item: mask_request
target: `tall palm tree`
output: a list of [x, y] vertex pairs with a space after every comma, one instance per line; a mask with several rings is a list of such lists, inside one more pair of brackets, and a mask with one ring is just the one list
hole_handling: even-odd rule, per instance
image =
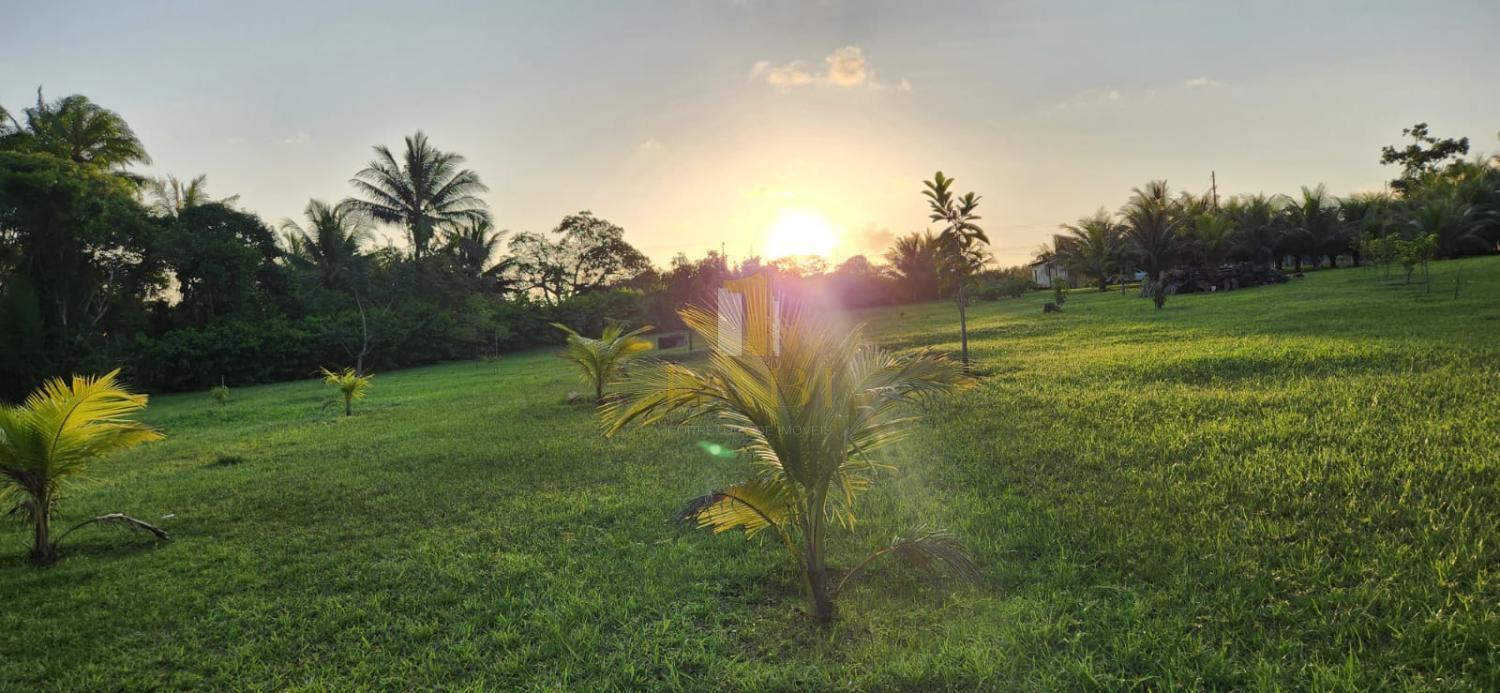
[[631, 377], [620, 397], [599, 410], [609, 436], [628, 426], [644, 426], [668, 420], [717, 422], [726, 432], [746, 440], [741, 450], [759, 470], [756, 476], [698, 499], [681, 516], [717, 533], [739, 528], [752, 535], [769, 528], [800, 568], [817, 621], [832, 621], [837, 596], [873, 559], [891, 554], [924, 566], [944, 562], [966, 577], [977, 580], [978, 570], [949, 534], [921, 530], [877, 551], [840, 577], [832, 574], [826, 561], [829, 530], [834, 523], [852, 526], [856, 501], [885, 467], [873, 455], [907, 435], [921, 416], [908, 409], [910, 404], [966, 385], [960, 369], [949, 359], [926, 352], [903, 358], [862, 342], [859, 331], [831, 330], [829, 321], [794, 308], [775, 315], [777, 340], [718, 338], [722, 323], [738, 337], [753, 320], [688, 308], [680, 312], [683, 321], [712, 347], [707, 363], [699, 369], [672, 362]]
[[[117, 382], [118, 369], [96, 378], [75, 376], [69, 382], [59, 378], [47, 381], [18, 407], [0, 406], [0, 498], [17, 492], [26, 496], [20, 508], [30, 517], [35, 532], [30, 556], [34, 563], [45, 564], [55, 561], [57, 544], [72, 530], [53, 540], [50, 523], [61, 484], [86, 474], [93, 463], [107, 454], [163, 438], [158, 431], [124, 417], [147, 406], [147, 396], [131, 393]], [[95, 522], [114, 523], [150, 531], [164, 539], [165, 533], [133, 518], [113, 513], [90, 520], [78, 526]]]
[[1327, 193], [1324, 185], [1320, 184], [1312, 188], [1302, 186], [1300, 197], [1294, 198], [1284, 209], [1285, 229], [1289, 241], [1288, 248], [1298, 252], [1297, 267], [1300, 271], [1301, 256], [1305, 254], [1318, 258], [1326, 258], [1331, 268], [1337, 267], [1337, 256], [1348, 250], [1349, 242], [1338, 216], [1338, 200]]
[[1179, 262], [1187, 249], [1180, 226], [1179, 215], [1170, 197], [1169, 189], [1165, 181], [1152, 181], [1143, 188], [1136, 188], [1122, 212], [1125, 222], [1125, 236], [1130, 246], [1137, 267], [1148, 274], [1156, 308], [1161, 309], [1166, 301], [1165, 273]]
[[897, 238], [885, 255], [891, 272], [907, 294], [908, 299], [914, 301], [930, 300], [936, 298], [939, 292], [938, 271], [938, 238], [928, 231], [911, 233]]
[[379, 221], [403, 225], [415, 257], [420, 258], [426, 254], [438, 232], [464, 222], [477, 222], [487, 217], [487, 206], [476, 194], [489, 191], [474, 171], [460, 168], [465, 159], [456, 153], [443, 152], [431, 146], [425, 134], [420, 131], [405, 139], [405, 150], [399, 161], [384, 145], [374, 147], [376, 157], [350, 181], [359, 196], [350, 200], [354, 205]]
[[491, 220], [487, 217], [479, 220], [471, 220], [445, 232], [445, 248], [453, 257], [459, 267], [470, 276], [482, 276], [489, 268], [489, 262], [499, 248], [501, 240], [506, 231], [495, 231]]
[[26, 109], [25, 147], [98, 168], [117, 170], [134, 163], [149, 164], [150, 160], [141, 143], [124, 119], [115, 112], [95, 104], [82, 95], [70, 95], [47, 104], [39, 88], [36, 106]]
[[970, 371], [966, 313], [968, 289], [989, 259], [982, 246], [990, 241], [976, 222], [982, 218], [975, 213], [981, 197], [971, 192], [957, 198], [951, 189], [954, 179], [946, 177], [939, 170], [932, 181], [925, 181], [923, 194], [929, 200], [930, 220], [946, 224], [938, 238], [940, 279], [953, 288], [960, 318], [961, 338], [961, 358], [964, 374]]
[[1054, 242], [1056, 258], [1068, 271], [1092, 277], [1098, 282], [1098, 291], [1106, 291], [1109, 277], [1118, 270], [1123, 259], [1124, 241], [1123, 229], [1108, 212], [1101, 208], [1092, 217], [1080, 218], [1076, 224], [1061, 226], [1068, 234], [1057, 236]]
[[186, 209], [214, 202], [226, 205], [233, 205], [240, 197], [236, 195], [217, 200], [210, 198], [206, 188], [206, 175], [197, 175], [185, 184], [175, 176], [169, 174], [163, 178], [147, 179], [145, 183], [145, 191], [151, 200], [150, 208], [160, 216], [175, 217]]
[[645, 326], [626, 332], [619, 323], [607, 325], [598, 339], [588, 338], [562, 324], [553, 323], [554, 327], [566, 333], [566, 346], [560, 356], [575, 366], [583, 380], [594, 389], [596, 404], [603, 404], [605, 400], [605, 389], [619, 377], [628, 363], [639, 358], [652, 348], [651, 342], [639, 336], [654, 328]]
[[360, 245], [371, 237], [364, 215], [347, 201], [331, 206], [319, 200], [310, 199], [304, 211], [308, 226], [304, 227], [289, 218], [282, 222], [281, 229], [287, 242], [290, 257], [293, 261], [316, 268], [324, 286], [331, 288], [350, 282], [357, 271], [361, 254]]

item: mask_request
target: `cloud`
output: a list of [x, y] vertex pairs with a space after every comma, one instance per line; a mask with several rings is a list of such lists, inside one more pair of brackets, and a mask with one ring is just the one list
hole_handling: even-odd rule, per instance
[[241, 145], [247, 143], [247, 139], [242, 136], [232, 136], [225, 139], [225, 144], [236, 145]]
[[644, 155], [650, 155], [662, 151], [663, 147], [661, 142], [653, 138], [649, 138], [637, 145], [637, 153]]
[[1212, 88], [1222, 88], [1225, 84], [1208, 77], [1201, 76], [1186, 80], [1183, 85], [1189, 89]]
[[804, 70], [800, 61], [794, 61], [783, 66], [772, 66], [769, 61], [758, 61], [753, 66], [749, 76], [750, 81], [764, 80], [768, 84], [785, 93], [794, 88], [813, 84], [818, 81], [818, 77]]
[[847, 46], [837, 50], [826, 58], [828, 69], [826, 76], [829, 83], [841, 87], [855, 87], [865, 85], [869, 80], [870, 75], [867, 62], [860, 47], [852, 46]]
[[295, 134], [282, 140], [283, 144], [302, 144], [311, 141], [312, 137], [309, 133], [303, 132], [298, 132]]
[[860, 47], [851, 45], [837, 49], [825, 58], [826, 68], [823, 72], [815, 72], [806, 67], [803, 61], [797, 60], [778, 66], [764, 60], [755, 62], [747, 77], [751, 81], [763, 81], [784, 94], [798, 88], [816, 85], [849, 89], [864, 88], [876, 90], [894, 88], [900, 91], [911, 91], [911, 84], [903, 78], [895, 87], [877, 81], [875, 75]]
[[1126, 97], [1117, 89], [1091, 89], [1077, 92], [1071, 98], [1054, 104], [1046, 110], [1056, 112], [1104, 106], [1121, 102]]

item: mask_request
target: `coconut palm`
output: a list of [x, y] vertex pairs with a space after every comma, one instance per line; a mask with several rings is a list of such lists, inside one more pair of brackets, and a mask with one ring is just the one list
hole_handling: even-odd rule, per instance
[[304, 227], [289, 218], [282, 221], [281, 228], [292, 261], [315, 268], [324, 286], [332, 288], [350, 281], [357, 272], [361, 245], [371, 237], [364, 215], [347, 201], [331, 206], [319, 200], [310, 199], [304, 211], [308, 226]]
[[1351, 239], [1352, 251], [1356, 266], [1361, 263], [1363, 250], [1374, 240], [1384, 238], [1390, 234], [1395, 223], [1392, 213], [1395, 207], [1395, 199], [1386, 192], [1371, 192], [1369, 193], [1357, 193], [1344, 199], [1339, 208], [1340, 220], [1344, 227], [1344, 235]]
[[1068, 234], [1057, 236], [1054, 241], [1056, 259], [1070, 272], [1092, 277], [1098, 282], [1098, 291], [1106, 291], [1109, 277], [1119, 270], [1124, 254], [1124, 231], [1104, 209], [1100, 209], [1093, 216], [1079, 219], [1076, 224], [1061, 226]]
[[982, 247], [990, 242], [984, 232], [976, 223], [981, 217], [975, 213], [980, 197], [971, 192], [957, 198], [951, 190], [954, 179], [946, 177], [939, 170], [932, 181], [925, 181], [923, 194], [929, 200], [930, 220], [946, 224], [938, 237], [939, 278], [953, 289], [960, 318], [961, 340], [961, 360], [965, 374], [970, 368], [966, 320], [967, 293], [977, 275], [982, 272], [988, 257]]
[[605, 389], [618, 379], [630, 362], [639, 358], [652, 348], [651, 342], [639, 336], [650, 331], [653, 327], [645, 326], [626, 333], [620, 324], [607, 325], [598, 339], [585, 337], [564, 325], [553, 322], [553, 326], [566, 333], [566, 346], [560, 356], [574, 365], [584, 382], [593, 388], [595, 404], [603, 404], [605, 400]]
[[233, 205], [238, 199], [238, 195], [216, 200], [210, 198], [207, 192], [205, 175], [196, 176], [186, 183], [171, 174], [162, 178], [148, 179], [144, 183], [146, 195], [151, 199], [150, 208], [159, 215], [165, 217], [177, 217], [186, 209], [210, 203]]
[[118, 514], [99, 516], [74, 527], [53, 540], [50, 521], [64, 483], [85, 475], [93, 464], [107, 454], [163, 438], [158, 431], [124, 417], [146, 407], [148, 396], [131, 393], [117, 381], [118, 369], [98, 377], [75, 376], [70, 380], [50, 379], [17, 407], [0, 406], [0, 498], [19, 493], [26, 497], [17, 508], [33, 522], [34, 536], [30, 557], [35, 563], [44, 564], [55, 561], [57, 545], [72, 530], [91, 523], [111, 523], [147, 530], [165, 539], [165, 533], [141, 521]]
[[320, 371], [325, 383], [333, 387], [341, 396], [344, 406], [346, 417], [352, 416], [352, 402], [363, 399], [373, 380], [373, 374], [364, 374], [354, 368], [346, 368], [340, 371], [332, 371], [323, 367]]
[[919, 233], [915, 232], [897, 238], [885, 255], [890, 271], [904, 289], [909, 300], [920, 301], [935, 299], [939, 294], [938, 269], [938, 238], [928, 231]]
[[491, 219], [487, 218], [469, 221], [461, 224], [445, 233], [445, 248], [453, 257], [458, 267], [471, 276], [482, 276], [489, 267], [489, 261], [495, 254], [506, 231], [495, 231]]
[[1435, 240], [1435, 253], [1440, 256], [1451, 256], [1488, 250], [1490, 245], [1479, 233], [1482, 227], [1472, 207], [1452, 193], [1424, 195], [1418, 204], [1412, 205], [1407, 222], [1409, 232], [1418, 238], [1432, 236]]
[[27, 148], [103, 169], [119, 169], [134, 163], [150, 164], [150, 160], [141, 143], [126, 122], [116, 113], [91, 102], [88, 98], [80, 95], [67, 96], [50, 103], [45, 102], [39, 88], [36, 106], [25, 109], [27, 123], [22, 134]]
[[1198, 214], [1188, 232], [1191, 251], [1201, 266], [1210, 270], [1218, 268], [1226, 261], [1233, 248], [1234, 227], [1232, 218], [1228, 214], [1209, 211]]
[[1152, 181], [1143, 188], [1134, 188], [1132, 196], [1122, 211], [1126, 237], [1136, 266], [1148, 275], [1155, 305], [1160, 310], [1166, 301], [1165, 285], [1165, 272], [1178, 263], [1189, 247], [1181, 231], [1178, 212], [1174, 208], [1166, 181]]
[[1279, 214], [1282, 201], [1281, 196], [1267, 196], [1263, 194], [1235, 196], [1225, 206], [1224, 212], [1232, 221], [1234, 230], [1230, 240], [1230, 256], [1259, 264], [1268, 265], [1276, 262], [1279, 227]]
[[1327, 193], [1324, 185], [1320, 184], [1312, 188], [1302, 186], [1300, 197], [1294, 197], [1284, 210], [1283, 215], [1285, 226], [1283, 230], [1289, 242], [1286, 246], [1297, 254], [1297, 269], [1301, 269], [1301, 260], [1303, 255], [1326, 259], [1331, 268], [1337, 268], [1337, 256], [1348, 250], [1350, 244], [1338, 216], [1338, 200]]
[[402, 225], [407, 233], [414, 257], [419, 258], [425, 255], [439, 231], [466, 222], [477, 222], [487, 217], [486, 205], [476, 194], [489, 191], [475, 172], [459, 168], [465, 159], [456, 153], [440, 151], [430, 145], [424, 133], [419, 132], [404, 139], [406, 148], [400, 161], [383, 145], [374, 147], [376, 157], [350, 181], [359, 195], [351, 203], [377, 220]]
[[[831, 525], [853, 526], [857, 501], [885, 466], [874, 455], [907, 435], [920, 418], [906, 405], [965, 385], [960, 368], [947, 358], [926, 352], [903, 358], [862, 342], [859, 330], [836, 330], [822, 317], [791, 308], [775, 316], [775, 339], [741, 339], [750, 320], [734, 315], [718, 316], [694, 307], [679, 312], [683, 321], [712, 347], [707, 363], [700, 368], [670, 363], [630, 378], [619, 398], [600, 409], [608, 436], [630, 426], [644, 426], [665, 421], [713, 421], [746, 441], [741, 449], [758, 469], [757, 476], [697, 499], [680, 515], [718, 533], [738, 528], [751, 535], [770, 529], [798, 566], [818, 621], [832, 620], [836, 598], [873, 559], [887, 555], [907, 558], [921, 567], [944, 562], [966, 578], [977, 579], [979, 571], [949, 534], [919, 529], [881, 549], [839, 577], [826, 564]], [[721, 324], [729, 328], [725, 339], [719, 339]]]

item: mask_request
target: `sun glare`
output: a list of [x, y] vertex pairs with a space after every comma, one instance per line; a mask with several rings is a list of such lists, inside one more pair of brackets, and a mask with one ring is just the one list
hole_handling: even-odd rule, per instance
[[776, 259], [791, 256], [814, 256], [827, 257], [838, 243], [838, 234], [828, 220], [821, 215], [811, 211], [782, 209], [775, 222], [768, 228], [765, 241], [764, 256], [768, 259]]

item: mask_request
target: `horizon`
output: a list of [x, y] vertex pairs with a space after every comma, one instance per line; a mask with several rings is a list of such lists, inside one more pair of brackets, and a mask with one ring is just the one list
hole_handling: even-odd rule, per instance
[[[1427, 121], [1437, 136], [1470, 137], [1474, 152], [1495, 151], [1500, 97], [1489, 86], [1500, 51], [1484, 32], [1500, 23], [1500, 6], [1451, 2], [1440, 12], [1396, 3], [1328, 4], [1292, 13], [1292, 3], [1263, 3], [1250, 10], [1173, 3], [1145, 11], [1109, 6], [1055, 8], [1022, 3], [944, 8], [944, 13], [896, 4], [709, 2], [672, 6], [469, 7], [438, 12], [380, 2], [348, 15], [338, 7], [276, 4], [242, 16], [232, 6], [28, 8], [0, 31], [9, 65], [0, 103], [15, 112], [32, 103], [39, 84], [50, 99], [77, 92], [122, 115], [145, 144], [154, 164], [132, 169], [145, 175], [205, 176], [212, 196], [239, 195], [239, 205], [274, 226], [300, 214], [309, 197], [332, 202], [352, 194], [347, 180], [370, 160], [375, 145], [397, 148], [402, 137], [424, 130], [438, 148], [462, 154], [484, 182], [497, 229], [548, 232], [563, 216], [586, 209], [625, 228], [626, 238], [660, 267], [679, 251], [695, 258], [722, 248], [733, 261], [787, 247], [785, 240], [812, 228], [831, 265], [855, 254], [877, 260], [894, 236], [929, 228], [920, 182], [940, 169], [984, 198], [980, 209], [997, 266], [1021, 264], [1064, 223], [1123, 202], [1132, 187], [1164, 177], [1175, 190], [1207, 191], [1213, 171], [1221, 194], [1290, 192], [1322, 182], [1335, 195], [1380, 188], [1396, 172], [1379, 164], [1379, 146], [1401, 142], [1401, 128]], [[367, 51], [414, 37], [452, 49], [437, 62], [407, 60], [401, 50]], [[1421, 50], [1393, 50], [1413, 37], [1427, 41]]]

